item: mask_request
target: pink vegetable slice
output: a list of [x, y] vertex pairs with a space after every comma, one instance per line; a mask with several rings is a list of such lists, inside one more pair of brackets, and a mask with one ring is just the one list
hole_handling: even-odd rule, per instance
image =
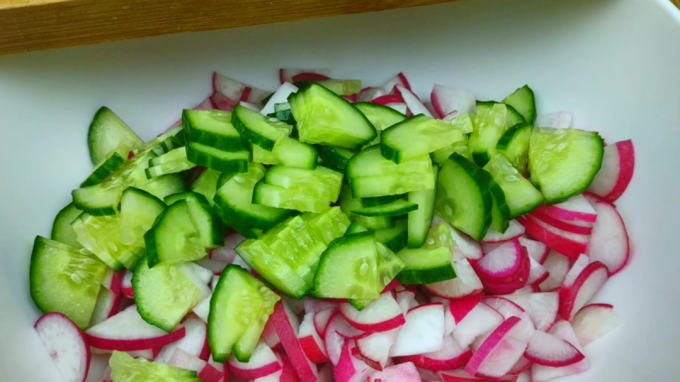
[[69, 318], [60, 313], [47, 313], [40, 318], [33, 327], [44, 345], [53, 362], [66, 382], [84, 382], [87, 378], [91, 356], [90, 349], [83, 333]]
[[635, 164], [635, 154], [633, 144], [631, 140], [625, 140], [609, 145], [604, 148], [604, 154], [601, 168], [589, 187], [588, 191], [600, 196], [610, 202], [616, 201], [626, 190], [633, 176]]

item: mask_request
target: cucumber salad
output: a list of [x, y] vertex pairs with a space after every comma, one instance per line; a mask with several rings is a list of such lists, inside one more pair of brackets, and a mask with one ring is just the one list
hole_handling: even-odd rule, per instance
[[401, 72], [380, 87], [363, 87], [361, 80], [334, 80], [326, 70], [280, 69], [280, 87], [272, 93], [215, 73], [212, 96], [194, 108], [183, 110], [180, 122], [146, 143], [113, 111], [103, 106], [95, 115], [86, 137], [94, 169], [72, 193], [72, 201], [55, 217], [51, 237], [36, 236], [30, 266], [30, 295], [43, 315], [34, 326], [65, 382], [85, 382], [93, 358], [108, 357], [108, 368], [90, 381], [132, 382], [145, 381], [190, 382], [244, 381], [271, 382], [396, 382], [545, 381], [589, 370], [583, 347], [618, 327], [621, 321], [610, 305], [590, 302], [604, 283], [625, 267], [631, 251], [625, 225], [614, 204], [634, 176], [634, 149], [630, 140], [606, 144], [597, 132], [572, 128], [570, 112], [538, 114], [533, 90], [526, 84], [499, 101], [480, 101], [472, 92], [435, 84], [428, 103], [419, 98]]

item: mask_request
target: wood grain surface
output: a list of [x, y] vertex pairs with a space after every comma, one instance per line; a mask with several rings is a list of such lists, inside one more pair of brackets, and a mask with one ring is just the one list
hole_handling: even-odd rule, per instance
[[370, 12], [448, 2], [452, 0], [154, 0], [0, 0], [0, 55], [155, 36], [176, 33], [221, 29], [290, 21], [339, 15]]

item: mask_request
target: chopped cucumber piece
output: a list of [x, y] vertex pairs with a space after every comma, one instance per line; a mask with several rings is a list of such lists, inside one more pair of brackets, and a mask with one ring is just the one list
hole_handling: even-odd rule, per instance
[[491, 212], [493, 205], [492, 197], [489, 190], [492, 179], [490, 175], [463, 157], [454, 153], [446, 162], [439, 173], [435, 208], [438, 214], [447, 222], [478, 241], [484, 236], [491, 222]]
[[141, 382], [154, 381], [177, 382], [197, 382], [202, 380], [195, 378], [198, 372], [148, 361], [143, 358], [135, 358], [124, 352], [114, 351], [109, 361], [109, 365], [111, 369], [111, 380], [117, 382]]
[[313, 146], [308, 144], [299, 142], [296, 138], [286, 137], [270, 151], [268, 151], [256, 145], [252, 145], [253, 157], [253, 162], [271, 165], [278, 165], [312, 170], [316, 168], [318, 160], [318, 152]]
[[88, 145], [91, 159], [93, 164], [100, 164], [113, 150], [123, 158], [127, 158], [130, 151], [143, 145], [143, 141], [112, 111], [106, 107], [101, 107], [94, 116], [88, 131]]
[[488, 161], [496, 152], [496, 145], [507, 129], [511, 126], [508, 117], [508, 109], [506, 105], [502, 104], [494, 104], [490, 111], [485, 114], [478, 114], [475, 120], [474, 129], [469, 140], [469, 144], [474, 162], [481, 166], [485, 165]]
[[455, 129], [460, 130], [464, 134], [469, 134], [473, 132], [473, 127], [475, 115], [468, 113], [463, 113], [449, 120], [443, 121], [449, 124]]
[[180, 174], [171, 174], [157, 178], [142, 184], [134, 185], [136, 187], [149, 193], [162, 200], [169, 195], [178, 193], [186, 190], [184, 182]]
[[358, 199], [353, 198], [351, 188], [346, 184], [343, 188], [340, 198], [340, 207], [342, 211], [349, 219], [357, 222], [368, 229], [372, 229], [391, 228], [395, 226], [391, 218], [387, 217], [368, 217], [355, 214], [351, 212], [352, 210], [362, 208], [362, 202]]
[[94, 311], [100, 286], [106, 272], [106, 265], [89, 252], [85, 250], [72, 247], [37, 235], [34, 242], [29, 273], [30, 283], [30, 294], [37, 307], [44, 313], [57, 312], [64, 314], [82, 329], [87, 329]]
[[504, 156], [516, 169], [522, 173], [526, 172], [528, 162], [529, 144], [533, 130], [533, 126], [528, 124], [517, 124], [506, 131], [496, 145], [496, 151]]
[[[291, 109], [290, 104], [286, 102], [287, 103], [279, 103], [274, 105], [274, 109], [275, 111], [272, 116], [276, 117], [279, 120], [295, 127], [297, 123], [294, 118]], [[294, 129], [292, 134], [298, 135], [296, 129]]]
[[169, 206], [179, 201], [187, 199], [189, 196], [194, 194], [194, 193], [190, 191], [185, 191], [187, 192], [182, 192], [174, 194], [168, 196], [164, 199], [164, 203]]
[[212, 249], [224, 246], [224, 235], [225, 229], [220, 218], [212, 213], [212, 209], [207, 200], [202, 194], [192, 193], [185, 198], [187, 205], [190, 218], [199, 233], [201, 245], [205, 248]]
[[321, 257], [314, 280], [314, 286], [313, 293], [316, 298], [377, 299], [382, 291], [382, 282], [379, 278], [377, 260], [378, 253], [376, 240], [373, 232], [365, 232], [342, 237], [332, 242]]
[[343, 177], [343, 173], [321, 166], [317, 167], [315, 170], [311, 170], [280, 166], [274, 166], [267, 170], [264, 180], [268, 184], [280, 187], [305, 196], [309, 196], [332, 202], [337, 201], [341, 190]]
[[100, 162], [86, 179], [86, 180], [81, 183], [80, 187], [86, 187], [98, 184], [104, 181], [120, 167], [125, 161], [125, 160], [121, 155], [114, 151], [113, 151]]
[[370, 207], [366, 207], [354, 210], [352, 212], [358, 215], [375, 217], [376, 216], [386, 216], [390, 217], [403, 215], [410, 212], [418, 209], [418, 204], [401, 199], [399, 199], [390, 203], [382, 205]]
[[89, 213], [94, 216], [99, 216], [114, 215], [118, 214], [118, 208], [124, 187], [123, 182], [119, 180], [115, 180], [78, 189], [72, 192], [73, 204], [79, 209]]
[[148, 323], [170, 333], [198, 302], [201, 295], [200, 289], [178, 270], [177, 266], [171, 265], [158, 265], [150, 269], [146, 256], [139, 261], [132, 278], [132, 283], [135, 303], [140, 316]]
[[353, 105], [362, 112], [375, 128], [378, 132], [383, 131], [395, 124], [403, 121], [408, 117], [390, 107], [371, 103], [363, 102], [361, 103], [354, 103]]
[[530, 212], [543, 203], [544, 199], [543, 195], [525, 178], [518, 171], [503, 155], [497, 154], [489, 162], [484, 168], [493, 178], [502, 190], [509, 210], [511, 220], [519, 216]]
[[282, 122], [275, 118], [265, 116], [256, 111], [251, 110], [241, 105], [236, 105], [232, 115], [232, 124], [240, 134], [242, 138], [254, 145], [257, 145], [266, 150], [272, 151], [276, 145], [291, 134], [292, 126]]
[[195, 167], [196, 165], [188, 160], [186, 152], [186, 147], [179, 147], [168, 152], [160, 156], [151, 159], [149, 162], [150, 167], [145, 170], [146, 176], [150, 179], [173, 173], [178, 173]]
[[417, 158], [398, 164], [383, 157], [380, 150], [380, 145], [375, 145], [361, 151], [354, 156], [349, 162], [346, 169], [347, 177], [350, 178], [392, 176], [397, 175], [424, 174], [431, 174], [432, 163], [428, 155], [423, 155]]
[[308, 87], [290, 95], [288, 99], [290, 104], [293, 115], [297, 123], [300, 141], [305, 143], [329, 145], [353, 149], [359, 149], [378, 135], [375, 129], [362, 113], [346, 100], [318, 84], [312, 83]]
[[574, 129], [535, 128], [530, 140], [529, 161], [529, 169], [531, 176], [531, 182], [537, 186], [545, 197], [546, 203], [551, 204], [559, 203], [586, 190], [601, 167], [604, 150], [604, 141], [597, 133]]
[[82, 248], [82, 245], [77, 240], [76, 233], [71, 225], [71, 224], [82, 212], [81, 210], [77, 209], [73, 203], [70, 203], [59, 211], [54, 220], [51, 235], [51, 239], [76, 248]]
[[217, 171], [210, 169], [205, 169], [193, 183], [190, 188], [193, 192], [203, 195], [207, 200], [211, 206], [214, 204], [213, 200], [217, 189], [217, 184], [220, 173]]
[[431, 228], [425, 243], [422, 248], [414, 249], [403, 249], [396, 254], [405, 264], [405, 268], [397, 275], [397, 279], [404, 284], [428, 284], [447, 280], [457, 277], [452, 265], [453, 241], [450, 231], [443, 223], [439, 225]]
[[98, 217], [83, 213], [72, 224], [77, 235], [77, 239], [83, 246], [83, 247], [96, 255], [101, 260], [115, 271], [119, 271], [123, 265], [130, 270], [134, 269], [143, 252], [142, 248], [124, 245], [121, 241], [121, 223], [120, 216], [106, 216]]
[[[265, 169], [261, 164], [253, 163], [248, 164], [248, 171], [244, 173], [225, 175], [223, 178], [224, 183], [217, 191], [214, 199], [216, 207], [221, 217], [227, 225], [235, 227], [251, 227], [266, 230], [271, 228], [284, 219], [292, 213], [288, 210], [259, 205], [253, 203], [253, 196], [255, 185], [265, 176]], [[220, 180], [217, 181], [219, 186]]]
[[370, 230], [359, 223], [359, 222], [355, 220], [356, 221], [352, 221], [346, 232], [346, 235], [348, 235], [356, 233], [369, 231]]
[[316, 82], [329, 90], [340, 96], [348, 96], [359, 93], [362, 89], [361, 80], [346, 80], [329, 79]]
[[526, 85], [518, 89], [502, 101], [504, 103], [513, 107], [516, 111], [520, 113], [524, 119], [528, 124], [533, 125], [536, 118], [536, 110], [535, 99], [533, 90]]
[[[398, 257], [385, 245], [377, 241], [376, 245], [377, 249], [377, 270], [379, 283], [379, 287], [381, 291], [406, 267], [405, 263]], [[358, 310], [362, 310], [371, 303], [375, 299], [349, 299], [349, 303]]]
[[422, 115], [417, 115], [393, 126], [382, 132], [380, 145], [382, 156], [399, 164], [409, 160], [416, 159], [442, 148], [463, 140], [463, 133], [448, 123]]
[[423, 245], [428, 234], [434, 212], [434, 208], [436, 196], [436, 186], [438, 171], [438, 167], [433, 167], [432, 171], [435, 181], [435, 187], [430, 190], [424, 190], [408, 193], [408, 201], [418, 205], [417, 209], [408, 213], [408, 248], [419, 248]]
[[430, 167], [427, 173], [423, 174], [392, 175], [386, 176], [349, 178], [353, 196], [363, 198], [401, 194], [423, 190], [434, 189], [436, 184]]
[[300, 216], [307, 223], [307, 229], [315, 232], [323, 241], [326, 246], [335, 239], [344, 235], [351, 223], [346, 214], [342, 211], [341, 207], [336, 206], [322, 214], [305, 213]]
[[507, 229], [509, 225], [510, 215], [509, 207], [508, 207], [505, 196], [502, 189], [495, 181], [491, 180], [489, 190], [491, 194], [493, 203], [492, 212], [492, 219], [490, 229], [497, 232], [504, 233]]
[[257, 239], [261, 237], [263, 233], [263, 230], [255, 228], [249, 227], [245, 227], [233, 226], [235, 227], [231, 227], [240, 234], [247, 239]]
[[121, 231], [120, 242], [125, 245], [135, 248], [145, 248], [144, 234], [152, 228], [157, 217], [165, 210], [166, 206], [164, 202], [145, 191], [132, 187], [128, 187], [123, 193], [121, 200], [121, 208], [120, 219]]
[[385, 205], [396, 201], [406, 199], [406, 195], [390, 195], [386, 196], [374, 197], [362, 198], [361, 203], [363, 207], [372, 207]]
[[378, 242], [383, 244], [393, 252], [397, 252], [407, 246], [407, 220], [401, 220], [396, 222], [394, 228], [390, 228], [375, 230], [375, 235]]
[[248, 150], [248, 146], [243, 141], [238, 131], [232, 124], [232, 112], [216, 110], [185, 110], [183, 112], [183, 123], [187, 130], [189, 141], [212, 147], [229, 152], [238, 152]]
[[197, 165], [223, 172], [247, 172], [249, 157], [250, 159], [250, 152], [246, 150], [236, 151], [232, 152], [220, 150], [206, 145], [193, 142], [189, 142], [187, 146], [187, 156], [189, 161]]
[[310, 195], [301, 194], [301, 192], [267, 184], [264, 180], [260, 180], [257, 184], [254, 190], [253, 197], [253, 203], [260, 205], [282, 209], [293, 210], [304, 212], [311, 212], [320, 213], [330, 209], [330, 200], [318, 198]]
[[[210, 304], [210, 313], [208, 319], [208, 339], [213, 359], [217, 362], [225, 362], [233, 349], [240, 362], [247, 362], [256, 346], [268, 317], [273, 312], [275, 304], [280, 298], [263, 284], [244, 269], [236, 265], [229, 264], [222, 273], [216, 286]], [[252, 330], [253, 324], [257, 330]], [[247, 337], [243, 338], [246, 333]]]
[[350, 160], [355, 154], [355, 152], [341, 147], [327, 146], [323, 146], [320, 145], [316, 146], [323, 164], [329, 167], [340, 171], [344, 171], [348, 164]]
[[[491, 101], [476, 101], [476, 118], [483, 118], [493, 107], [495, 105], [499, 104], [499, 102]], [[509, 125], [513, 126], [520, 123], [526, 123], [526, 122], [522, 115], [515, 110], [512, 106], [505, 104], [506, 108], [508, 112]]]
[[179, 201], [168, 207], [158, 218], [153, 228], [145, 234], [146, 252], [149, 266], [153, 268], [157, 265], [163, 264], [167, 265], [198, 260], [206, 256], [207, 254], [203, 245], [201, 236], [191, 218], [189, 207], [187, 201]]

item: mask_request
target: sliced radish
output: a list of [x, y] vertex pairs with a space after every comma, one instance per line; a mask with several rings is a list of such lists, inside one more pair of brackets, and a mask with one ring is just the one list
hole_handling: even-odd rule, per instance
[[[556, 378], [581, 373], [587, 371], [589, 368], [588, 360], [585, 359], [572, 365], [561, 367], [551, 367], [534, 364], [531, 369], [531, 382], [544, 382]], [[548, 332], [566, 341], [575, 347], [579, 351], [583, 354], [583, 350], [569, 322], [561, 320], [554, 324]]]
[[456, 325], [456, 322], [454, 317], [450, 310], [449, 306], [450, 304], [450, 300], [441, 298], [433, 295], [430, 299], [430, 303], [441, 303], [444, 307], [444, 316], [445, 314], [444, 320], [445, 330], [443, 334], [448, 335], [452, 332]]
[[598, 261], [606, 265], [611, 276], [620, 271], [627, 264], [630, 254], [630, 246], [627, 231], [623, 220], [614, 206], [608, 202], [602, 201], [596, 201], [593, 206], [599, 216], [593, 228], [590, 244], [587, 251], [591, 262]]
[[287, 103], [288, 98], [291, 94], [296, 93], [299, 89], [294, 85], [288, 82], [284, 82], [274, 93], [264, 106], [260, 111], [260, 113], [266, 116], [267, 115], [275, 112], [274, 104]]
[[346, 322], [339, 312], [335, 312], [330, 319], [326, 328], [324, 336], [324, 340], [328, 357], [330, 361], [334, 366], [338, 364], [344, 346], [346, 341], [345, 337], [341, 336], [335, 328], [343, 325], [342, 321]]
[[[528, 264], [524, 259], [522, 248], [517, 240], [513, 240], [503, 244], [480, 259], [473, 267], [483, 284], [487, 281], [495, 283], [506, 283], [514, 281], [521, 277], [523, 273], [527, 273], [528, 269], [524, 270], [523, 267], [528, 268]], [[526, 278], [523, 283], [519, 287], [524, 285]]]
[[199, 302], [192, 310], [193, 313], [206, 323], [208, 322], [208, 318], [210, 310], [210, 306], [211, 296]]
[[388, 331], [373, 333], [365, 337], [356, 340], [356, 346], [353, 350], [356, 354], [353, 353], [354, 356], [364, 361], [372, 368], [377, 370], [381, 370], [387, 365], [391, 348], [395, 342], [399, 332], [399, 328]]
[[432, 105], [439, 117], [449, 116], [454, 117], [461, 114], [468, 113], [474, 114], [476, 109], [476, 97], [472, 92], [465, 90], [459, 90], [436, 84], [435, 84], [430, 96]]
[[270, 348], [275, 349], [282, 344], [277, 334], [273, 324], [272, 320], [268, 320], [268, 321], [264, 328], [262, 335], [262, 340], [264, 340]]
[[430, 113], [431, 115], [432, 113], [433, 118], [441, 119], [441, 117], [437, 112], [431, 102], [424, 102], [423, 105]]
[[314, 325], [317, 332], [321, 338], [325, 336], [327, 326], [330, 319], [337, 311], [337, 307], [334, 307], [323, 310], [319, 312], [314, 315]]
[[218, 261], [229, 264], [233, 262], [237, 255], [235, 248], [240, 243], [246, 239], [243, 236], [236, 232], [230, 232], [224, 236], [224, 246], [219, 248], [214, 249], [210, 251], [209, 258], [212, 260]]
[[166, 364], [175, 351], [175, 349], [180, 349], [189, 354], [203, 360], [207, 360], [210, 354], [210, 350], [207, 344], [207, 324], [200, 319], [192, 315], [187, 319], [183, 323], [185, 334], [184, 338], [163, 347], [158, 355], [155, 359], [156, 362]]
[[480, 280], [467, 258], [460, 252], [454, 249], [453, 256], [453, 266], [457, 277], [453, 279], [426, 285], [423, 286], [427, 291], [439, 297], [450, 299], [457, 299], [478, 294], [483, 291], [483, 286]]
[[90, 346], [104, 350], [132, 351], [159, 348], [179, 340], [185, 336], [185, 327], [180, 327], [169, 334], [162, 330], [145, 322], [141, 317], [137, 311], [136, 306], [131, 306], [118, 314], [92, 327], [85, 332], [85, 336]]
[[111, 371], [110, 367], [108, 366], [107, 366], [100, 377], [95, 381], [98, 382], [112, 382]]
[[107, 268], [107, 271], [104, 280], [102, 281], [102, 285], [114, 294], [119, 295], [121, 291], [122, 285], [126, 270], [121, 270], [117, 272], [113, 271], [111, 268]]
[[415, 301], [415, 297], [416, 293], [414, 291], [406, 290], [396, 292], [396, 300], [403, 314], [406, 314], [409, 310], [418, 305]]
[[572, 259], [576, 259], [581, 254], [586, 252], [590, 240], [590, 236], [570, 233], [558, 229], [548, 224], [529, 215], [525, 215], [516, 219], [525, 226], [527, 233], [556, 251]]
[[379, 299], [373, 301], [367, 307], [360, 311], [355, 308], [349, 303], [340, 303], [339, 310], [350, 324], [358, 329], [365, 331], [372, 332], [388, 331], [401, 326], [405, 324], [405, 317], [391, 292], [381, 294]]
[[320, 367], [318, 371], [319, 378], [317, 382], [334, 382], [333, 373], [334, 364], [328, 363]]
[[533, 125], [539, 127], [564, 128], [571, 128], [573, 116], [571, 112], [561, 111], [559, 112], [550, 113], [548, 114], [538, 115]]
[[[523, 356], [517, 361], [517, 362], [511, 369], [508, 373], [508, 375], [519, 375], [530, 369], [533, 364], [533, 363]], [[530, 382], [530, 381], [529, 377], [525, 381]]]
[[556, 321], [559, 305], [559, 294], [555, 292], [547, 292], [545, 293], [513, 294], [502, 296], [518, 305], [527, 312], [532, 319], [535, 325], [537, 330], [546, 331]]
[[527, 281], [527, 285], [538, 285], [544, 281], [549, 277], [549, 273], [540, 263], [533, 259], [534, 258], [529, 257], [530, 261], [530, 272], [529, 277]]
[[510, 376], [512, 375], [505, 376], [499, 379], [493, 378], [480, 378], [471, 376], [464, 370], [449, 370], [451, 371], [441, 372], [440, 374], [444, 382], [494, 382], [498, 381], [503, 382], [516, 382], [518, 378], [517, 376]]
[[492, 331], [504, 321], [503, 315], [489, 306], [483, 303], [479, 303], [459, 322], [452, 333], [453, 337], [460, 346], [467, 347], [477, 338]]
[[298, 319], [290, 309], [280, 300], [276, 305], [273, 313], [270, 318], [273, 322], [273, 324], [284, 348], [302, 382], [313, 382], [317, 380], [317, 368], [307, 357], [298, 339], [299, 323]]
[[391, 366], [381, 371], [372, 374], [368, 376], [368, 382], [421, 382], [420, 374], [413, 363], [409, 362], [405, 362], [398, 365]]
[[121, 302], [123, 297], [120, 293], [116, 295], [108, 289], [105, 288], [100, 290], [92, 317], [88, 325], [93, 326], [120, 312]]
[[413, 115], [423, 114], [428, 117], [435, 118], [432, 114], [423, 104], [420, 100], [411, 90], [406, 88], [399, 84], [395, 86], [395, 94], [400, 94], [404, 100], [404, 101]]
[[329, 330], [332, 330], [336, 332], [344, 338], [349, 339], [356, 339], [361, 338], [369, 334], [368, 333], [356, 328], [349, 323], [339, 311], [338, 311], [336, 316], [331, 319], [327, 325], [326, 332]]
[[316, 80], [319, 80], [319, 78], [325, 79], [329, 79], [330, 71], [329, 69], [297, 69], [283, 68], [279, 70], [280, 80], [281, 84], [288, 82], [292, 83], [298, 81], [302, 77], [297, 77], [298, 79], [293, 78], [302, 74], [313, 74], [317, 75]]
[[599, 262], [593, 262], [588, 265], [579, 275], [571, 286], [567, 287], [562, 287], [560, 291], [560, 314], [563, 319], [571, 320], [574, 316], [595, 294], [608, 279], [608, 274], [607, 267], [603, 264]]
[[197, 373], [204, 369], [207, 364], [207, 361], [202, 360], [195, 356], [186, 352], [182, 349], [176, 348], [173, 352], [171, 357], [167, 360], [167, 365], [183, 368], [184, 369], [196, 371]]
[[567, 273], [565, 277], [563, 282], [562, 287], [567, 288], [571, 287], [574, 283], [577, 278], [590, 262], [588, 255], [581, 254], [576, 260], [571, 267]]
[[635, 154], [633, 144], [631, 140], [625, 140], [605, 147], [602, 162], [602, 166], [590, 185], [588, 191], [600, 196], [606, 200], [613, 203], [625, 192], [633, 176], [635, 164]]
[[455, 244], [454, 251], [455, 255], [457, 252], [459, 259], [461, 255], [466, 258], [471, 262], [475, 262], [483, 257], [484, 253], [480, 244], [472, 238], [453, 227], [449, 224], [445, 222], [439, 217], [435, 215], [433, 219], [433, 226], [441, 224], [446, 224], [450, 231]]
[[307, 313], [311, 312], [316, 313], [332, 308], [338, 308], [338, 303], [333, 301], [329, 301], [316, 299], [311, 297], [306, 297], [302, 300], [303, 304], [304, 312]]
[[556, 218], [569, 221], [578, 221], [594, 223], [597, 218], [597, 214], [582, 194], [578, 194], [561, 203], [548, 206], [542, 206], [538, 208], [538, 211], [542, 212], [546, 215]]
[[434, 371], [441, 371], [457, 369], [464, 366], [473, 355], [469, 347], [462, 347], [454, 340], [453, 336], [448, 335], [444, 337], [444, 345], [443, 349], [439, 351], [403, 357], [400, 358], [400, 361], [408, 361], [412, 362], [418, 367]]
[[405, 102], [401, 94], [388, 94], [390, 95], [385, 95], [374, 98], [371, 102], [377, 104], [385, 106], [389, 106], [397, 104], [401, 105], [402, 104], [403, 104], [405, 108], [406, 106]]
[[524, 287], [519, 289], [518, 289], [511, 293], [512, 294], [523, 294], [536, 293], [540, 292], [540, 288], [536, 285], [528, 285]]
[[469, 312], [473, 310], [482, 299], [485, 293], [481, 292], [479, 293], [461, 298], [449, 300], [449, 311], [452, 316], [456, 325], [457, 325], [466, 317]]
[[518, 305], [508, 299], [504, 297], [496, 296], [490, 296], [482, 299], [483, 303], [494, 309], [502, 315], [506, 319], [513, 316], [521, 317], [526, 311]]
[[133, 273], [129, 270], [125, 270], [125, 272], [121, 286], [121, 290], [124, 296], [128, 298], [134, 298], [134, 294], [131, 282], [132, 280]]
[[260, 112], [262, 108], [260, 104], [257, 104], [249, 102], [244, 101], [240, 101], [239, 104], [240, 105], [245, 107], [251, 110], [258, 112]]
[[[213, 90], [218, 91], [231, 100], [246, 101], [246, 102], [259, 103], [265, 98], [271, 94], [271, 92], [265, 91], [245, 84], [215, 72], [213, 75]], [[245, 98], [243, 96], [247, 89], [251, 89]]]
[[521, 319], [517, 317], [511, 317], [506, 320], [487, 337], [465, 367], [465, 371], [471, 375], [494, 378], [499, 378], [507, 374], [518, 361], [526, 349], [528, 339], [519, 339], [512, 335], [514, 329], [523, 323]]
[[215, 107], [219, 110], [226, 111], [232, 111], [237, 104], [239, 103], [238, 100], [233, 100], [229, 98], [220, 92], [218, 91], [214, 91], [210, 98]]
[[551, 226], [566, 232], [571, 233], [585, 235], [591, 235], [593, 228], [593, 223], [583, 223], [575, 224], [572, 222], [552, 217], [543, 213], [539, 210], [536, 210], [529, 214], [535, 218], [548, 224]]
[[571, 321], [574, 330], [581, 345], [585, 346], [610, 332], [620, 326], [622, 322], [621, 318], [613, 311], [613, 306], [608, 304], [592, 304], [584, 307], [577, 313]]
[[387, 81], [383, 88], [386, 94], [391, 94], [395, 91], [395, 86], [400, 85], [411, 91], [411, 87], [409, 82], [403, 73], [400, 72], [394, 77]]
[[203, 380], [203, 382], [220, 382], [225, 380], [225, 372], [220, 370], [216, 368], [212, 365], [208, 363], [203, 369], [198, 372], [197, 378]]
[[254, 350], [248, 363], [239, 362], [233, 354], [228, 357], [226, 364], [230, 372], [237, 377], [246, 380], [250, 380], [266, 376], [276, 372], [282, 369], [281, 363], [276, 357], [274, 353], [264, 342], [260, 341]]
[[548, 278], [539, 285], [540, 291], [551, 291], [561, 286], [570, 268], [570, 263], [568, 258], [551, 249], [543, 265], [543, 267], [547, 270], [549, 274]]
[[87, 379], [91, 356], [90, 350], [84, 334], [69, 318], [60, 313], [48, 313], [44, 315], [35, 323], [34, 328], [53, 362], [66, 382], [83, 382]]
[[421, 305], [410, 310], [406, 316], [406, 323], [401, 327], [395, 343], [390, 350], [390, 356], [404, 356], [424, 353], [438, 351], [443, 348], [444, 327], [444, 316], [443, 305], [439, 303]]
[[316, 364], [322, 363], [328, 361], [325, 345], [315, 329], [313, 319], [314, 315], [313, 311], [308, 313], [306, 313], [300, 326], [298, 334], [298, 339], [305, 354], [310, 361]]
[[275, 352], [277, 358], [281, 361], [282, 365], [281, 375], [278, 382], [299, 382], [299, 379], [295, 370], [291, 362], [285, 354], [281, 352]]
[[199, 289], [201, 293], [199, 300], [201, 301], [208, 298], [212, 295], [212, 291], [207, 284], [213, 279], [213, 272], [209, 270], [191, 262], [176, 264], [175, 267]]
[[515, 220], [510, 220], [508, 229], [503, 233], [501, 233], [491, 230], [488, 231], [482, 240], [482, 243], [491, 244], [497, 243], [501, 243], [509, 241], [520, 238], [525, 232], [525, 228]]
[[357, 97], [357, 102], [370, 102], [375, 99], [386, 94], [383, 88], [373, 87], [363, 88]]
[[441, 376], [440, 376], [438, 372], [436, 372], [422, 368], [420, 368], [416, 366], [416, 368], [419, 374], [422, 381], [427, 382], [443, 382], [443, 380]]
[[194, 262], [195, 264], [212, 272], [212, 274], [218, 276], [222, 273], [224, 269], [228, 264], [224, 262], [213, 260], [207, 257], [201, 259]]
[[336, 382], [361, 382], [366, 381], [366, 378], [375, 371], [375, 370], [362, 361], [351, 355], [354, 345], [352, 341], [347, 341], [343, 347], [341, 355], [337, 364], [334, 368], [334, 376]]
[[571, 365], [584, 359], [585, 357], [578, 349], [566, 341], [554, 335], [540, 331], [536, 331], [531, 338], [524, 354], [524, 357], [538, 365], [554, 367], [559, 367]]

